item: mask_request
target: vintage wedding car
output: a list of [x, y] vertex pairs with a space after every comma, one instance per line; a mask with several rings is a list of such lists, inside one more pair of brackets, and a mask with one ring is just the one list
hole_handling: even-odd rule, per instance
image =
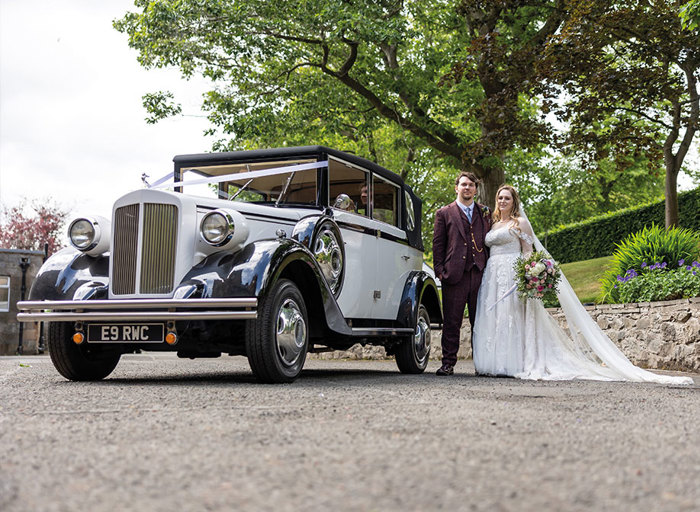
[[52, 360], [60, 374], [71, 380], [97, 380], [111, 374], [122, 354], [140, 350], [175, 351], [183, 358], [214, 357], [224, 354], [247, 356], [254, 375], [263, 382], [290, 382], [300, 374], [308, 352], [348, 348], [356, 343], [380, 345], [395, 356], [400, 372], [418, 373], [426, 369], [430, 348], [430, 326], [443, 320], [435, 281], [423, 268], [421, 233], [421, 201], [399, 176], [363, 158], [321, 146], [176, 156], [173, 174], [118, 199], [113, 206], [112, 220], [86, 217], [73, 220], [69, 227], [70, 246], [45, 261], [26, 301], [19, 304], [19, 321], [50, 321], [47, 340]]

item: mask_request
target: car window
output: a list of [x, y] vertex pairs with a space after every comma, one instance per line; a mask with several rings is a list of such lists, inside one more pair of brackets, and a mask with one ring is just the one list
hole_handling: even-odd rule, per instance
[[368, 172], [349, 165], [343, 162], [332, 159], [329, 162], [329, 204], [333, 207], [365, 216], [369, 216]]
[[373, 181], [373, 211], [372, 218], [395, 226], [399, 226], [399, 210], [398, 206], [399, 202], [399, 187], [389, 182], [378, 176], [374, 176]]
[[406, 189], [404, 192], [406, 208], [406, 216], [407, 214], [406, 223], [406, 227], [408, 231], [413, 231], [415, 228], [415, 212], [414, 208], [413, 201], [409, 192]]

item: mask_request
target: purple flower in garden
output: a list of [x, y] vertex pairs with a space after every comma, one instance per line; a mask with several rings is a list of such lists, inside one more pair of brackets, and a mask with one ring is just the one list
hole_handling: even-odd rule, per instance
[[647, 263], [645, 262], [644, 261], [641, 265], [641, 268], [643, 268], [647, 267]]
[[661, 268], [666, 268], [667, 264], [666, 262], [662, 262], [661, 265], [660, 269]]
[[684, 265], [685, 261], [684, 259], [680, 259], [678, 262], [678, 266], [680, 267], [680, 266]]

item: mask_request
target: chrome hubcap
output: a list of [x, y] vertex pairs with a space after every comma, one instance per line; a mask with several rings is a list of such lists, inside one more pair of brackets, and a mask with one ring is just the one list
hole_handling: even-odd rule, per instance
[[336, 294], [340, 287], [343, 264], [343, 258], [340, 244], [335, 234], [332, 229], [325, 227], [319, 234], [316, 240], [314, 248], [314, 255], [332, 292]]
[[276, 341], [278, 354], [285, 365], [290, 366], [294, 365], [300, 358], [306, 343], [306, 324], [301, 311], [297, 303], [292, 299], [288, 297], [283, 303], [278, 312], [276, 335]]
[[428, 357], [430, 352], [431, 338], [431, 332], [429, 323], [424, 317], [419, 316], [413, 339], [414, 347], [418, 362], [422, 364]]

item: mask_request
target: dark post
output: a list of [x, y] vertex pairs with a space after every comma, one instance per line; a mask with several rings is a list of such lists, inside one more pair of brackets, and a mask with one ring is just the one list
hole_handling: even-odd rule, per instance
[[[45, 351], [44, 328], [44, 322], [40, 320], [39, 325], [39, 329], [40, 331], [39, 336], [38, 353], [42, 355]], [[45, 263], [48, 257], [48, 252], [49, 244], [44, 242], [44, 255], [41, 263]]]
[[[22, 275], [20, 296], [20, 300], [23, 301], [25, 297], [26, 287], [26, 271], [30, 265], [29, 258], [25, 257], [21, 257], [19, 265], [22, 271]], [[23, 354], [23, 324], [21, 321], [19, 324], [19, 336], [17, 352], [18, 356]]]

